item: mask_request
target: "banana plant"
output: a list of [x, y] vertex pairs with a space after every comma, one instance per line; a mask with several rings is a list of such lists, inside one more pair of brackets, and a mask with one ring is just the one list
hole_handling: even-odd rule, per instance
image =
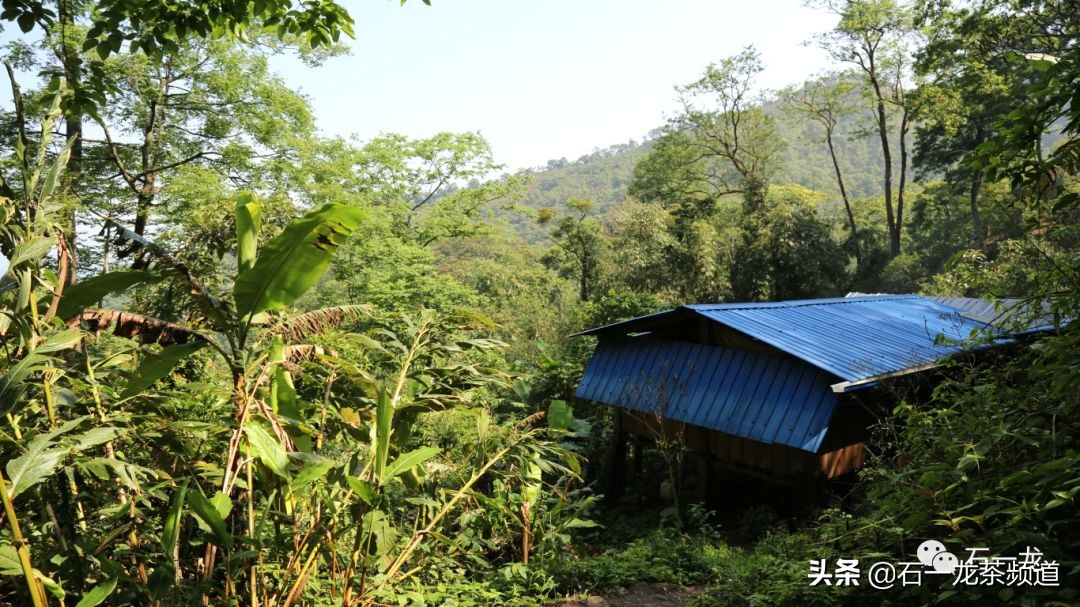
[[[66, 145], [47, 169], [26, 169], [19, 193], [0, 181], [0, 250], [10, 263], [0, 285], [0, 339], [15, 356], [0, 377], [0, 393], [9, 425], [17, 423], [19, 404], [38, 377], [45, 377], [44, 392], [49, 395], [49, 370], [58, 356], [82, 341], [81, 325], [99, 332], [113, 324], [116, 334], [167, 344], [157, 352], [146, 351], [116, 402], [140, 398], [186, 359], [207, 348], [219, 354], [231, 373], [235, 421], [223, 464], [220, 490], [212, 495], [178, 485], [174, 488], [168, 520], [176, 523], [188, 511], [208, 530], [211, 544], [202, 562], [207, 576], [213, 576], [217, 548], [232, 548], [233, 537], [225, 520], [232, 509], [231, 497], [242, 467], [238, 462], [241, 454], [285, 478], [280, 484], [289, 487], [288, 466], [281, 464], [283, 454], [297, 449], [310, 451], [310, 441], [299, 418], [285, 340], [295, 341], [313, 329], [325, 329], [369, 313], [367, 306], [354, 305], [290, 316], [284, 313], [327, 269], [339, 247], [364, 218], [361, 210], [331, 203], [309, 212], [259, 247], [260, 207], [253, 194], [240, 194], [236, 207], [237, 272], [232, 293], [213, 293], [163, 249], [115, 224], [111, 229], [155, 261], [146, 269], [117, 271], [86, 279], [63, 291], [63, 280], [41, 270], [43, 257], [59, 247], [56, 234], [63, 234], [50, 219], [58, 215], [56, 192], [69, 149]], [[167, 322], [120, 310], [90, 308], [107, 296], [165, 280], [179, 280], [190, 288], [201, 314], [187, 322]], [[62, 468], [64, 460], [55, 449], [34, 451], [29, 448], [7, 464], [13, 485], [1, 495], [16, 539], [15, 498], [24, 491], [23, 483], [45, 480]], [[20, 544], [17, 555], [35, 607], [46, 604], [45, 588], [49, 584], [32, 565], [26, 543]], [[43, 126], [37, 165], [42, 165], [60, 103], [56, 102]], [[15, 160], [26, 168], [29, 145], [21, 131]], [[176, 550], [176, 539], [169, 532], [161, 539], [166, 553]], [[54, 315], [68, 324], [58, 332], [45, 326]], [[41, 474], [27, 476], [12, 468], [17, 464]], [[43, 293], [53, 298], [46, 311], [40, 300]], [[56, 421], [49, 397], [49, 418]], [[83, 441], [79, 448], [94, 446]]]

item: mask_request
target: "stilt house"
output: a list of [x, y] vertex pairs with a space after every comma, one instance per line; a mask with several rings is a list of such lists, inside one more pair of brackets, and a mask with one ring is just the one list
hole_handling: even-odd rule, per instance
[[992, 304], [980, 300], [909, 295], [881, 295], [780, 302], [689, 305], [582, 332], [599, 338], [597, 347], [577, 390], [576, 397], [617, 406], [616, 447], [625, 459], [625, 437], [635, 435], [647, 440], [674, 437], [715, 464], [773, 479], [833, 478], [862, 466], [868, 429], [874, 419], [856, 399], [889, 378], [931, 370], [949, 356], [967, 350], [966, 342], [1001, 316]]

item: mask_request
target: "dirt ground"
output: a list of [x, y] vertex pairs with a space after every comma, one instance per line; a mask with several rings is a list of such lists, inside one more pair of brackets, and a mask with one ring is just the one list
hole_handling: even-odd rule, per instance
[[687, 601], [701, 592], [703, 588], [695, 587], [682, 587], [670, 584], [658, 584], [640, 583], [634, 585], [617, 595], [603, 597], [599, 596], [577, 597], [569, 599], [560, 604], [560, 607], [682, 607]]

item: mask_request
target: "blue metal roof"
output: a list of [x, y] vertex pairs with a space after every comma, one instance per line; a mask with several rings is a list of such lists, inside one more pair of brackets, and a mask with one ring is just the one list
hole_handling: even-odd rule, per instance
[[[914, 295], [874, 296], [776, 302], [691, 305], [585, 332], [589, 334], [647, 332], [660, 321], [682, 314], [692, 313], [744, 333], [846, 381], [857, 381], [906, 370], [924, 367], [965, 349], [963, 341], [987, 324], [961, 314], [960, 310], [928, 298]], [[946, 339], [936, 344], [940, 335]]]
[[832, 376], [795, 358], [778, 354], [645, 338], [602, 341], [587, 368], [575, 396], [724, 432], [769, 444], [776, 443], [816, 453], [828, 428], [838, 397], [830, 388]]
[[[1027, 301], [1016, 298], [1002, 298], [992, 301], [979, 298], [932, 296], [928, 298], [941, 304], [958, 309], [967, 318], [1020, 334], [1025, 334], [1053, 329], [1055, 325], [1055, 320], [1050, 312], [1048, 302]], [[1043, 314], [1036, 313], [1041, 308]]]

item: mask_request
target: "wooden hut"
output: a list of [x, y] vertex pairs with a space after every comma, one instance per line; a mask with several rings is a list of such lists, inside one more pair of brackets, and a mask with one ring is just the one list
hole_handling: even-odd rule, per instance
[[978, 300], [932, 298], [913, 295], [881, 295], [780, 302], [690, 305], [582, 332], [598, 338], [598, 345], [576, 392], [577, 397], [617, 407], [614, 470], [622, 472], [626, 438], [678, 440], [689, 450], [704, 455], [705, 464], [795, 485], [807, 478], [831, 479], [861, 467], [872, 416], [860, 400], [881, 396], [873, 391], [883, 380], [931, 369], [951, 355], [967, 350], [970, 338], [992, 324], [986, 305], [974, 305]]

